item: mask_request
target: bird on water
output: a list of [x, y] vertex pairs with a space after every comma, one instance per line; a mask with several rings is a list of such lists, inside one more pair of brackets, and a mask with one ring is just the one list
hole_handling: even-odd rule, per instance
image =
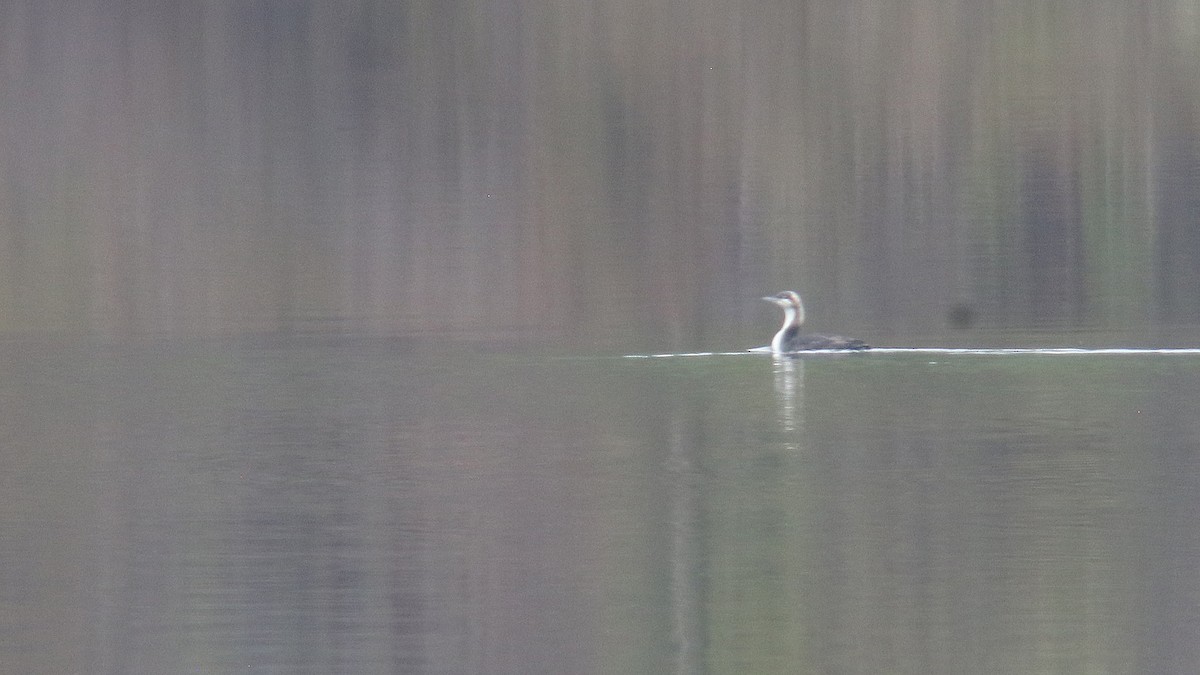
[[782, 307], [784, 314], [783, 324], [771, 341], [770, 352], [777, 354], [823, 350], [866, 350], [870, 347], [861, 340], [836, 336], [814, 335], [802, 335], [799, 331], [805, 319], [805, 312], [800, 296], [792, 291], [784, 291], [762, 299]]

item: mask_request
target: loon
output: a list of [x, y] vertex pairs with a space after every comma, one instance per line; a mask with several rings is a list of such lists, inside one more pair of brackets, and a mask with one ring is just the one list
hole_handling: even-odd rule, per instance
[[805, 312], [800, 296], [792, 291], [785, 291], [762, 299], [780, 306], [784, 311], [784, 320], [782, 326], [771, 341], [770, 352], [777, 354], [821, 350], [866, 350], [870, 347], [861, 340], [835, 336], [811, 335], [800, 335], [799, 330], [805, 319]]

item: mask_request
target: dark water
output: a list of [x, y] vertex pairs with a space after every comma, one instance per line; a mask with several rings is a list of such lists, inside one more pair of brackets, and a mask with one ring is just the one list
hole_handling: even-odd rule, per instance
[[1102, 355], [867, 354], [777, 362], [763, 355], [660, 358], [543, 356], [375, 337], [316, 335], [203, 341], [151, 341], [121, 346], [85, 341], [10, 341], [0, 346], [4, 470], [0, 495], [0, 649], [8, 672], [151, 673], [175, 672], [450, 673], [770, 672], [871, 673], [1188, 672], [1200, 659], [1199, 415], [1200, 357], [1186, 354]]

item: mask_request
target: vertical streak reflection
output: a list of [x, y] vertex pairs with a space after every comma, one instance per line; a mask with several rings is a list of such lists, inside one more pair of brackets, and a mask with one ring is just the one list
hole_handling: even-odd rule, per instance
[[670, 591], [672, 640], [676, 649], [674, 673], [700, 673], [701, 626], [697, 588], [700, 582], [698, 571], [699, 554], [697, 548], [697, 472], [689, 450], [691, 446], [686, 440], [686, 424], [676, 415], [671, 422], [668, 474], [672, 479], [670, 514], [671, 543], [670, 558]]

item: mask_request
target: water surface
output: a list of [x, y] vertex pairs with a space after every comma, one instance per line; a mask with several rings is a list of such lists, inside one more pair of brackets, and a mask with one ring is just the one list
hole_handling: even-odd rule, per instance
[[1197, 535], [1200, 356], [1185, 354], [1028, 355], [872, 353], [778, 361], [764, 355], [647, 359], [558, 356], [452, 347], [382, 337], [321, 335], [205, 341], [150, 341], [120, 347], [86, 341], [8, 341], [1, 346], [4, 458], [0, 651], [14, 672], [481, 672], [875, 672], [908, 673], [1184, 672], [1199, 660], [1200, 539]]

